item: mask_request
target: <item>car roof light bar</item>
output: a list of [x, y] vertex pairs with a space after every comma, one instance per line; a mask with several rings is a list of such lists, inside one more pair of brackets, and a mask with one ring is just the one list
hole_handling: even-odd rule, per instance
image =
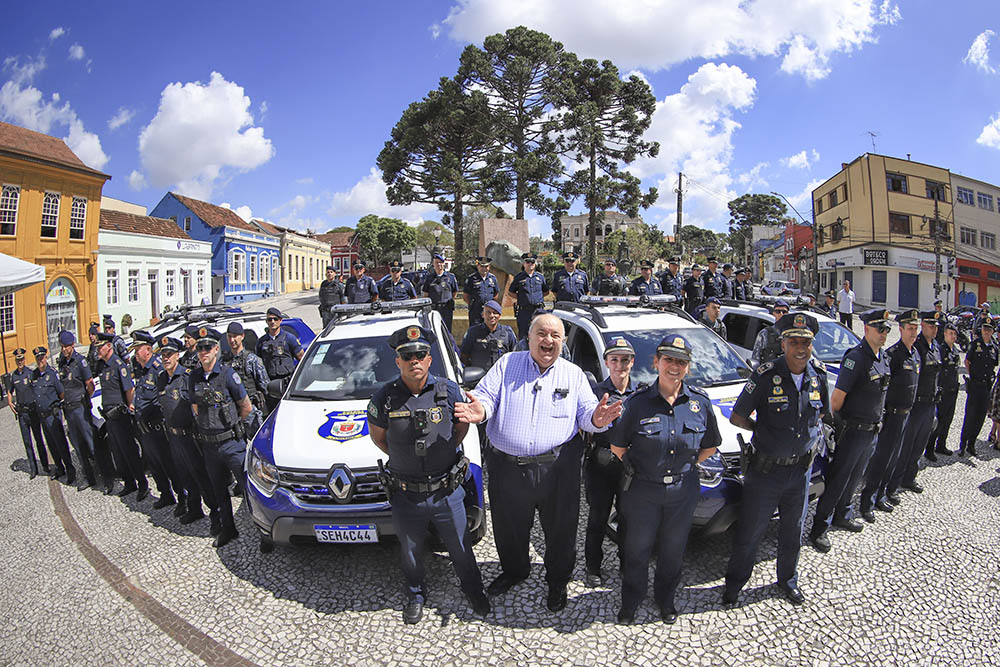
[[373, 314], [384, 313], [402, 310], [419, 310], [430, 306], [432, 302], [428, 297], [422, 297], [421, 298], [409, 299], [397, 301], [377, 301], [369, 303], [357, 304], [342, 304], [334, 305], [331, 310], [335, 314], [345, 315], [354, 314]]

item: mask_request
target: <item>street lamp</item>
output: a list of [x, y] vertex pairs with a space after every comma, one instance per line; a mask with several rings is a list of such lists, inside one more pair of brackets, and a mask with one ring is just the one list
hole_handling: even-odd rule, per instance
[[441, 227], [439, 225], [433, 229], [432, 233], [435, 239], [435, 244], [433, 249], [432, 254], [441, 254], [441, 249], [439, 243], [439, 241], [443, 231]]
[[783, 195], [777, 192], [772, 191], [771, 194], [779, 197], [785, 201], [792, 209], [804, 224], [811, 227], [812, 245], [812, 277], [810, 283], [814, 292], [818, 292], [819, 288], [818, 263], [818, 237], [816, 224], [814, 219], [812, 223], [807, 222], [791, 202]]

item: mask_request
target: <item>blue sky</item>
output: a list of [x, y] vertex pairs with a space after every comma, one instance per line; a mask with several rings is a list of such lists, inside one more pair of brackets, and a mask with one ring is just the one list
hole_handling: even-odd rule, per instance
[[[674, 222], [676, 171], [685, 171], [685, 223], [723, 230], [728, 220], [725, 201], [747, 192], [781, 191], [808, 217], [810, 189], [871, 148], [873, 131], [876, 152], [938, 165], [977, 179], [1000, 184], [1000, 8], [995, 0], [936, 2], [929, 0], [699, 0], [615, 0], [542, 0], [422, 0], [418, 2], [174, 2], [30, 3], [0, 27], [0, 119], [64, 138], [84, 161], [112, 175], [104, 194], [152, 207], [170, 189], [282, 224], [322, 231], [336, 225], [351, 225], [368, 212], [415, 220], [441, 217], [430, 206], [388, 207], [374, 161], [403, 109], [456, 71], [460, 52], [468, 44], [520, 24], [546, 32], [582, 57], [614, 60], [624, 74], [635, 71], [651, 84], [659, 105], [648, 137], [661, 142], [661, 156], [632, 166], [646, 186], [660, 187], [660, 201], [642, 217], [668, 231]], [[550, 234], [549, 221], [530, 213], [532, 232]]]

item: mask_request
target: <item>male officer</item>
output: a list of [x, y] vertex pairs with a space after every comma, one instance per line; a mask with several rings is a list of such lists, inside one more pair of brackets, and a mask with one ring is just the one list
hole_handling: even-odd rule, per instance
[[722, 292], [719, 296], [726, 299], [735, 299], [735, 287], [734, 266], [730, 263], [725, 263], [723, 266], [722, 273], [720, 280]]
[[[832, 411], [843, 419], [844, 429], [838, 440], [835, 452], [825, 475], [825, 490], [818, 503], [809, 540], [819, 552], [829, 552], [831, 545], [827, 532], [832, 524], [852, 532], [859, 532], [862, 526], [853, 520], [853, 495], [871, 455], [881, 419], [890, 370], [887, 356], [882, 351], [890, 326], [891, 313], [882, 309], [872, 309], [861, 314], [860, 318], [864, 324], [864, 339], [844, 355], [831, 402]], [[863, 517], [873, 523], [874, 514]]]
[[652, 274], [653, 265], [651, 261], [643, 259], [640, 263], [640, 277], [635, 278], [631, 283], [628, 291], [629, 295], [638, 296], [646, 295], [650, 296], [663, 294], [660, 282]]
[[426, 597], [423, 562], [424, 546], [431, 524], [448, 550], [463, 591], [477, 614], [486, 616], [492, 608], [484, 592], [481, 574], [472, 549], [465, 504], [466, 491], [463, 484], [470, 475], [468, 459], [463, 456], [462, 442], [470, 426], [454, 418], [454, 405], [465, 400], [457, 383], [430, 375], [431, 347], [437, 340], [434, 332], [417, 326], [410, 326], [396, 331], [387, 342], [395, 351], [400, 377], [375, 391], [368, 406], [368, 419], [372, 440], [379, 449], [388, 455], [388, 472], [383, 482], [390, 497], [393, 522], [399, 541], [407, 601], [402, 613], [406, 624], [419, 623]]
[[[818, 323], [812, 315], [798, 313], [782, 317], [777, 324], [781, 334], [783, 356], [759, 366], [752, 378], [745, 386], [732, 411], [730, 419], [734, 426], [754, 431], [732, 552], [727, 571], [723, 603], [730, 604], [737, 602], [739, 592], [751, 576], [758, 544], [776, 508], [779, 512], [777, 574], [779, 588], [793, 605], [803, 604], [804, 596], [798, 585], [797, 561], [800, 549], [802, 526], [808, 505], [808, 491], [812, 462], [822, 441], [821, 417], [829, 411], [826, 370], [821, 364], [811, 360], [813, 338], [818, 331]], [[756, 420], [749, 419], [756, 410]]]
[[822, 307], [823, 313], [833, 319], [838, 319], [837, 312], [837, 307], [835, 301], [835, 293], [832, 289], [823, 294], [824, 296], [824, 304]]
[[901, 449], [901, 439], [916, 393], [920, 368], [920, 356], [914, 346], [919, 330], [919, 313], [912, 308], [897, 314], [896, 319], [900, 327], [900, 340], [887, 350], [890, 369], [890, 378], [881, 427], [876, 443], [875, 450], [870, 459], [865, 474], [865, 485], [861, 493], [861, 515], [870, 522], [873, 516], [873, 509], [890, 513], [899, 500], [899, 496], [887, 494], [887, 487]]
[[123, 487], [118, 495], [123, 497], [137, 490], [137, 500], [142, 501], [147, 497], [149, 490], [139, 451], [132, 430], [132, 416], [135, 410], [133, 405], [135, 390], [133, 379], [125, 363], [113, 350], [114, 333], [101, 333], [98, 337], [98, 353], [103, 364], [100, 376], [102, 407], [102, 413], [105, 418], [108, 436], [111, 442], [118, 471], [123, 480]]
[[[281, 324], [283, 316], [279, 309], [272, 307], [266, 313], [267, 332], [257, 340], [255, 352], [263, 362], [269, 380], [282, 379], [289, 377], [294, 370], [295, 362], [303, 357], [304, 351], [297, 338], [293, 335], [281, 329]], [[266, 401], [269, 414], [277, 406], [279, 399], [267, 396]], [[201, 360], [201, 350], [199, 350], [199, 360]], [[205, 337], [201, 335], [200, 340]]]
[[727, 340], [727, 331], [726, 326], [719, 316], [720, 315], [721, 303], [718, 297], [708, 297], [705, 309], [701, 317], [701, 323], [711, 329], [724, 340]]
[[189, 325], [185, 327], [183, 338], [183, 342], [185, 346], [179, 363], [186, 368], [192, 369], [198, 366], [198, 358], [196, 350], [196, 346], [199, 328], [197, 325]]
[[937, 461], [937, 454], [948, 456], [954, 454], [947, 446], [947, 439], [955, 411], [959, 387], [960, 348], [957, 343], [957, 326], [949, 321], [940, 328], [944, 334], [940, 345], [941, 357], [941, 369], [938, 376], [938, 381], [940, 388], [940, 398], [936, 405], [937, 426], [928, 440], [925, 450], [925, 456], [932, 461]]
[[973, 336], [970, 342], [965, 360], [965, 364], [968, 374], [966, 381], [967, 400], [965, 406], [965, 412], [960, 439], [959, 456], [965, 456], [967, 451], [971, 456], [976, 456], [975, 445], [984, 422], [988, 407], [990, 394], [995, 375], [995, 369], [998, 364], [998, 348], [993, 342], [995, 327], [989, 316], [982, 321], [978, 336]]
[[92, 395], [96, 389], [90, 369], [83, 357], [75, 351], [75, 337], [73, 333], [64, 329], [59, 335], [61, 350], [56, 362], [58, 375], [64, 389], [63, 412], [68, 430], [69, 439], [72, 443], [84, 472], [86, 483], [81, 489], [97, 485], [92, 460], [97, 461], [107, 485], [113, 484], [113, 478], [106, 450], [99, 453], [95, 450], [93, 429], [89, 417]]
[[195, 422], [195, 437], [202, 450], [211, 491], [215, 498], [219, 521], [217, 525], [213, 522], [213, 532], [219, 528], [212, 546], [219, 549], [238, 535], [234, 521], [228, 483], [230, 473], [237, 481], [242, 478], [244, 461], [246, 454], [246, 443], [241, 421], [251, 413], [252, 406], [239, 377], [231, 368], [222, 364], [219, 358], [219, 341], [222, 335], [212, 328], [200, 327], [197, 347], [200, 366], [189, 374], [189, 390]]
[[476, 272], [470, 274], [465, 281], [463, 293], [463, 298], [468, 305], [469, 311], [469, 327], [482, 322], [482, 309], [486, 302], [496, 299], [500, 294], [500, 287], [496, 276], [490, 272], [491, 258], [483, 256], [476, 256]]
[[604, 272], [594, 278], [591, 288], [591, 294], [602, 296], [619, 296], [624, 295], [627, 291], [628, 287], [625, 279], [617, 274], [617, 264], [615, 259], [611, 258], [604, 259]]
[[708, 268], [701, 276], [704, 288], [704, 298], [708, 298], [713, 296], [717, 297], [721, 295], [722, 289], [721, 279], [717, 272], [718, 263], [715, 257], [707, 257]]
[[939, 395], [938, 377], [941, 367], [941, 357], [940, 350], [935, 339], [939, 324], [943, 322], [941, 313], [934, 311], [925, 311], [920, 313], [921, 321], [921, 334], [913, 345], [920, 358], [920, 367], [914, 404], [903, 432], [900, 454], [888, 484], [887, 495], [898, 495], [898, 488], [905, 488], [915, 493], [922, 493], [923, 488], [916, 480], [919, 460], [934, 427], [935, 405]]
[[685, 310], [689, 313], [693, 315], [698, 307], [703, 303], [705, 297], [704, 286], [702, 279], [702, 270], [700, 266], [696, 264], [691, 267], [691, 275], [684, 281], [682, 289], [685, 297]]
[[778, 299], [775, 303], [771, 311], [776, 324], [764, 328], [758, 333], [751, 355], [750, 366], [755, 367], [773, 359], [781, 354], [781, 339], [777, 327], [777, 323], [783, 316], [789, 312], [789, 304], [782, 299]]
[[90, 343], [87, 354], [86, 361], [90, 369], [92, 376], [97, 376], [100, 371], [99, 365], [101, 363], [97, 352], [98, 346], [98, 338], [97, 337], [100, 332], [100, 328], [97, 322], [91, 322], [88, 332]]
[[589, 292], [590, 284], [588, 274], [576, 266], [580, 256], [572, 251], [567, 251], [562, 256], [564, 263], [564, 268], [556, 272], [554, 276], [555, 297], [557, 301], [579, 302], [581, 296], [585, 295]]
[[105, 315], [103, 319], [103, 328], [105, 333], [110, 333], [113, 337], [112, 344], [116, 355], [124, 361], [126, 359], [128, 349], [123, 339], [116, 334], [116, 325], [111, 315]]
[[37, 407], [46, 441], [55, 466], [52, 478], [58, 478], [65, 470], [67, 484], [75, 484], [76, 472], [70, 454], [65, 432], [62, 421], [61, 407], [64, 396], [64, 388], [55, 370], [48, 363], [48, 351], [44, 346], [37, 346], [33, 351], [36, 361], [36, 368], [32, 375], [32, 381], [37, 399]]
[[549, 285], [544, 275], [536, 271], [537, 256], [529, 252], [522, 255], [522, 262], [523, 270], [516, 275], [509, 286], [509, 294], [516, 299], [515, 315], [519, 336], [526, 337], [534, 312], [544, 308], [544, 297], [549, 291]]
[[[41, 429], [41, 420], [37, 406], [37, 397], [31, 380], [32, 370], [25, 365], [25, 349], [18, 348], [13, 351], [16, 367], [10, 374], [10, 384], [6, 395], [8, 404], [18, 421], [28, 462], [31, 480], [37, 476], [39, 461], [43, 472], [50, 473], [47, 455]], [[33, 445], [37, 449], [38, 457], [36, 461]], [[34, 437], [34, 445], [31, 438]]]
[[460, 357], [464, 364], [481, 368], [488, 371], [502, 355], [515, 349], [517, 342], [513, 329], [507, 325], [500, 324], [501, 306], [494, 300], [490, 300], [484, 306], [481, 316], [483, 321], [469, 328], [462, 342], [460, 349]]
[[181, 340], [169, 337], [161, 337], [159, 351], [164, 370], [159, 376], [157, 381], [166, 434], [177, 467], [184, 469], [191, 483], [187, 490], [186, 503], [179, 503], [179, 507], [186, 506], [179, 519], [180, 524], [188, 525], [204, 517], [201, 502], [202, 498], [209, 508], [212, 522], [212, 535], [217, 535], [221, 528], [218, 504], [205, 465], [205, 460], [193, 437], [193, 418], [189, 390], [191, 370], [179, 364], [180, 352], [185, 347]]
[[676, 296], [678, 302], [682, 299], [683, 287], [680, 271], [680, 257], [671, 257], [668, 261], [668, 268], [657, 277], [660, 283], [663, 294]]
[[747, 279], [749, 275], [749, 271], [743, 267], [739, 267], [735, 272], [735, 278], [733, 290], [733, 298], [742, 301], [748, 300], [753, 296], [750, 292], [750, 287]]
[[244, 344], [245, 331], [240, 322], [231, 322], [228, 326], [226, 335], [230, 350], [223, 355], [223, 362], [234, 370], [240, 378], [253, 407], [252, 412], [244, 422], [248, 439], [252, 438], [262, 424], [269, 412], [266, 399], [266, 388], [270, 378], [261, 359], [255, 354], [245, 349]]
[[365, 264], [361, 260], [353, 264], [352, 271], [353, 275], [347, 279], [345, 287], [345, 292], [347, 303], [353, 304], [360, 303], [369, 303], [379, 299], [379, 293], [375, 281], [369, 276], [365, 274]]
[[982, 302], [973, 323], [973, 337], [980, 336], [982, 326], [985, 321], [992, 321], [991, 306], [989, 302]]
[[333, 317], [332, 307], [342, 303], [344, 298], [344, 285], [339, 279], [333, 265], [326, 266], [326, 278], [321, 284], [318, 291], [319, 301], [319, 311], [321, 316], [323, 329], [327, 326]]
[[455, 296], [458, 292], [457, 278], [453, 273], [445, 270], [445, 257], [441, 254], [434, 254], [432, 258], [432, 266], [433, 270], [428, 273], [423, 282], [421, 290], [423, 294], [431, 299], [432, 307], [440, 313], [448, 330], [451, 331], [455, 304]]
[[389, 265], [389, 275], [384, 278], [379, 282], [378, 287], [380, 299], [384, 301], [397, 301], [416, 298], [416, 291], [412, 283], [406, 278], [402, 276], [402, 264], [397, 260], [393, 260]]

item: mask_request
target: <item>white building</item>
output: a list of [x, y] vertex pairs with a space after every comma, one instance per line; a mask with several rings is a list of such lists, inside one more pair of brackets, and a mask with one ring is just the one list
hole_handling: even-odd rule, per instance
[[[571, 216], [565, 216], [561, 218], [560, 223], [562, 231], [562, 252], [566, 252], [577, 247], [584, 249], [589, 242], [589, 213]], [[615, 211], [604, 211], [602, 221], [596, 231], [596, 240], [598, 244], [602, 244], [606, 236], [618, 230], [626, 230], [630, 227], [642, 222], [641, 218], [631, 218], [622, 213]]]
[[[891, 310], [926, 307], [934, 302], [935, 253], [905, 247], [876, 243], [825, 253], [819, 256], [820, 290], [824, 292], [830, 289], [837, 291], [842, 288], [842, 280], [849, 280], [857, 296], [856, 313], [859, 306], [870, 307], [885, 307]], [[941, 281], [945, 289], [942, 293], [942, 299], [948, 298], [952, 283], [942, 270]]]
[[98, 240], [97, 283], [98, 305], [101, 315], [110, 314], [122, 332], [122, 321], [125, 315], [131, 316], [130, 331], [145, 327], [154, 319], [160, 317], [167, 308], [174, 309], [183, 305], [196, 305], [211, 301], [211, 243], [193, 240], [172, 221], [109, 208], [101, 208]]

